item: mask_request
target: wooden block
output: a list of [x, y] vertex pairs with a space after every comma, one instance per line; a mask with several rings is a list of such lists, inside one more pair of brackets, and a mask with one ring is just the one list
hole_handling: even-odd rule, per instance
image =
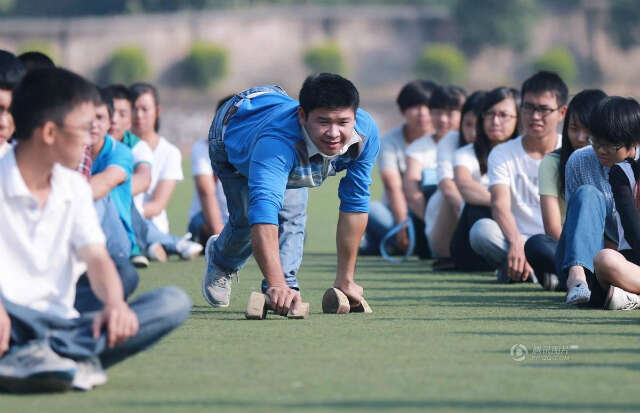
[[308, 318], [309, 310], [309, 303], [307, 302], [303, 302], [299, 305], [297, 314], [292, 314], [291, 309], [287, 315], [288, 319], [306, 319]]
[[359, 305], [355, 307], [352, 307], [350, 311], [352, 312], [359, 313], [372, 313], [372, 310], [364, 298], [363, 298]]
[[349, 313], [350, 309], [349, 301], [347, 297], [343, 292], [336, 288], [328, 288], [324, 294], [322, 301], [322, 308], [324, 313], [335, 314], [344, 314]]
[[254, 320], [261, 320], [266, 318], [267, 310], [267, 298], [264, 294], [257, 292], [252, 292], [249, 299], [245, 315], [247, 319]]

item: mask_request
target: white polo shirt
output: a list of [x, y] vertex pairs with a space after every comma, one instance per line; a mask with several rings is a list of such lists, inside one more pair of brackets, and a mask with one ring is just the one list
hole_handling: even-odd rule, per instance
[[105, 244], [105, 238], [98, 221], [89, 184], [80, 174], [57, 164], [52, 171], [50, 192], [44, 208], [40, 208], [36, 199], [29, 191], [16, 164], [15, 154], [13, 148], [0, 161], [0, 266], [0, 294], [10, 302], [65, 318], [73, 318], [80, 314], [73, 308], [77, 280], [87, 267], [77, 258], [77, 251], [90, 244]]

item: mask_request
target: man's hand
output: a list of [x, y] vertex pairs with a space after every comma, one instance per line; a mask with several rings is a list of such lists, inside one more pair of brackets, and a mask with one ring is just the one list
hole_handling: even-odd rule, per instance
[[108, 337], [108, 347], [111, 348], [125, 341], [136, 334], [137, 334], [139, 327], [137, 315], [130, 308], [125, 301], [106, 306], [93, 320], [93, 336], [96, 340], [100, 335], [102, 327], [106, 326]]
[[363, 298], [364, 294], [364, 289], [360, 286], [354, 282], [339, 283], [337, 279], [333, 286], [342, 291], [348, 298], [350, 302], [351, 307], [357, 307], [361, 302]]
[[408, 231], [406, 227], [404, 227], [398, 231], [396, 235], [396, 242], [397, 246], [401, 253], [406, 253], [406, 250], [407, 252], [409, 246], [409, 242]]
[[11, 332], [11, 321], [6, 311], [0, 302], [0, 358], [9, 348]]
[[526, 259], [523, 242], [512, 242], [508, 252], [508, 274], [510, 278], [516, 281], [523, 281], [527, 279], [532, 269]]
[[297, 313], [300, 303], [302, 302], [301, 297], [298, 291], [291, 289], [286, 285], [276, 285], [268, 288], [267, 289], [266, 293], [270, 300], [270, 305], [273, 311], [279, 315], [286, 316], [291, 308], [293, 315]]

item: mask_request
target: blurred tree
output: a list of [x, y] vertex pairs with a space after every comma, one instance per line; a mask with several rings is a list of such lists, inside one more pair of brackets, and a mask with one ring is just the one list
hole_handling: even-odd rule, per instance
[[444, 44], [434, 44], [426, 46], [418, 57], [416, 70], [418, 76], [424, 79], [429, 79], [441, 83], [460, 83], [464, 81], [468, 65], [466, 58], [455, 46]]
[[98, 75], [99, 82], [107, 84], [110, 83], [120, 83], [129, 84], [135, 82], [148, 80], [151, 70], [145, 54], [144, 50], [137, 46], [133, 45], [123, 46], [115, 50], [108, 61]]
[[342, 51], [336, 43], [330, 42], [317, 45], [311, 47], [304, 52], [303, 60], [306, 66], [314, 73], [320, 73], [324, 72], [342, 74], [346, 71], [345, 59]]
[[205, 88], [209, 87], [226, 75], [228, 71], [228, 54], [225, 48], [219, 45], [201, 41], [199, 41], [193, 44], [189, 53], [183, 63], [183, 76], [186, 83], [196, 88]]
[[530, 27], [536, 17], [538, 8], [534, 0], [511, 0], [507, 1], [501, 0], [459, 0], [453, 10], [453, 16], [459, 30], [461, 44], [467, 52], [473, 54], [478, 53], [484, 46], [502, 46], [507, 45], [517, 49], [522, 49], [528, 44]]
[[561, 47], [557, 47], [547, 51], [535, 60], [532, 65], [535, 71], [546, 70], [556, 72], [564, 81], [570, 85], [574, 84], [578, 79], [578, 68], [573, 53], [568, 49]]
[[15, 0], [0, 0], [0, 14], [6, 13], [14, 6], [15, 2]]
[[607, 25], [608, 31], [611, 35], [613, 39], [622, 49], [627, 50], [640, 43], [640, 5], [637, 0], [609, 0], [609, 20]]

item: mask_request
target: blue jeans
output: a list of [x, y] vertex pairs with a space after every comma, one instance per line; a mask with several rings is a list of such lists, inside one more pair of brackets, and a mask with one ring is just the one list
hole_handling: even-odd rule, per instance
[[594, 273], [593, 261], [598, 252], [604, 248], [604, 237], [607, 212], [606, 199], [602, 192], [593, 185], [582, 185], [575, 190], [568, 202], [565, 223], [555, 254], [558, 278], [566, 281], [568, 274], [568, 269], [572, 266], [581, 266], [589, 273]]
[[10, 351], [34, 341], [45, 341], [53, 351], [64, 357], [76, 360], [81, 360], [96, 356], [100, 358], [103, 367], [107, 368], [133, 355], [150, 347], [160, 339], [183, 323], [189, 315], [191, 303], [187, 294], [177, 287], [165, 287], [142, 294], [129, 304], [132, 310], [137, 314], [139, 322], [139, 330], [136, 335], [112, 348], [107, 347], [107, 333], [104, 328], [98, 340], [92, 337], [92, 324], [95, 312], [81, 314], [79, 318], [66, 319], [18, 305], [0, 298], [11, 320], [11, 332]]
[[128, 237], [123, 224], [119, 217], [117, 210], [108, 194], [102, 198], [98, 199], [94, 203], [100, 224], [106, 239], [107, 249], [109, 253], [112, 257], [116, 257], [120, 256], [128, 258], [131, 254], [132, 248], [131, 242]]
[[136, 207], [132, 204], [132, 224], [138, 244], [141, 249], [143, 254], [145, 254], [149, 246], [155, 243], [161, 244], [167, 253], [170, 255], [178, 254], [176, 244], [181, 239], [171, 234], [160, 231], [152, 221], [141, 216]]
[[[229, 161], [223, 140], [224, 125], [233, 114], [235, 104], [245, 96], [256, 92], [283, 93], [279, 87], [258, 87], [246, 91], [229, 99], [216, 113], [209, 132], [209, 150], [212, 167], [222, 184], [227, 200], [229, 215], [228, 221], [213, 247], [213, 263], [218, 267], [228, 272], [240, 270], [252, 253], [250, 227], [248, 218], [249, 200], [248, 178], [241, 175]], [[284, 278], [290, 288], [299, 289], [297, 274], [302, 261], [308, 197], [307, 188], [285, 190], [283, 206], [278, 215], [279, 226], [278, 230], [280, 257]], [[266, 284], [263, 280], [262, 288], [266, 289]]]

